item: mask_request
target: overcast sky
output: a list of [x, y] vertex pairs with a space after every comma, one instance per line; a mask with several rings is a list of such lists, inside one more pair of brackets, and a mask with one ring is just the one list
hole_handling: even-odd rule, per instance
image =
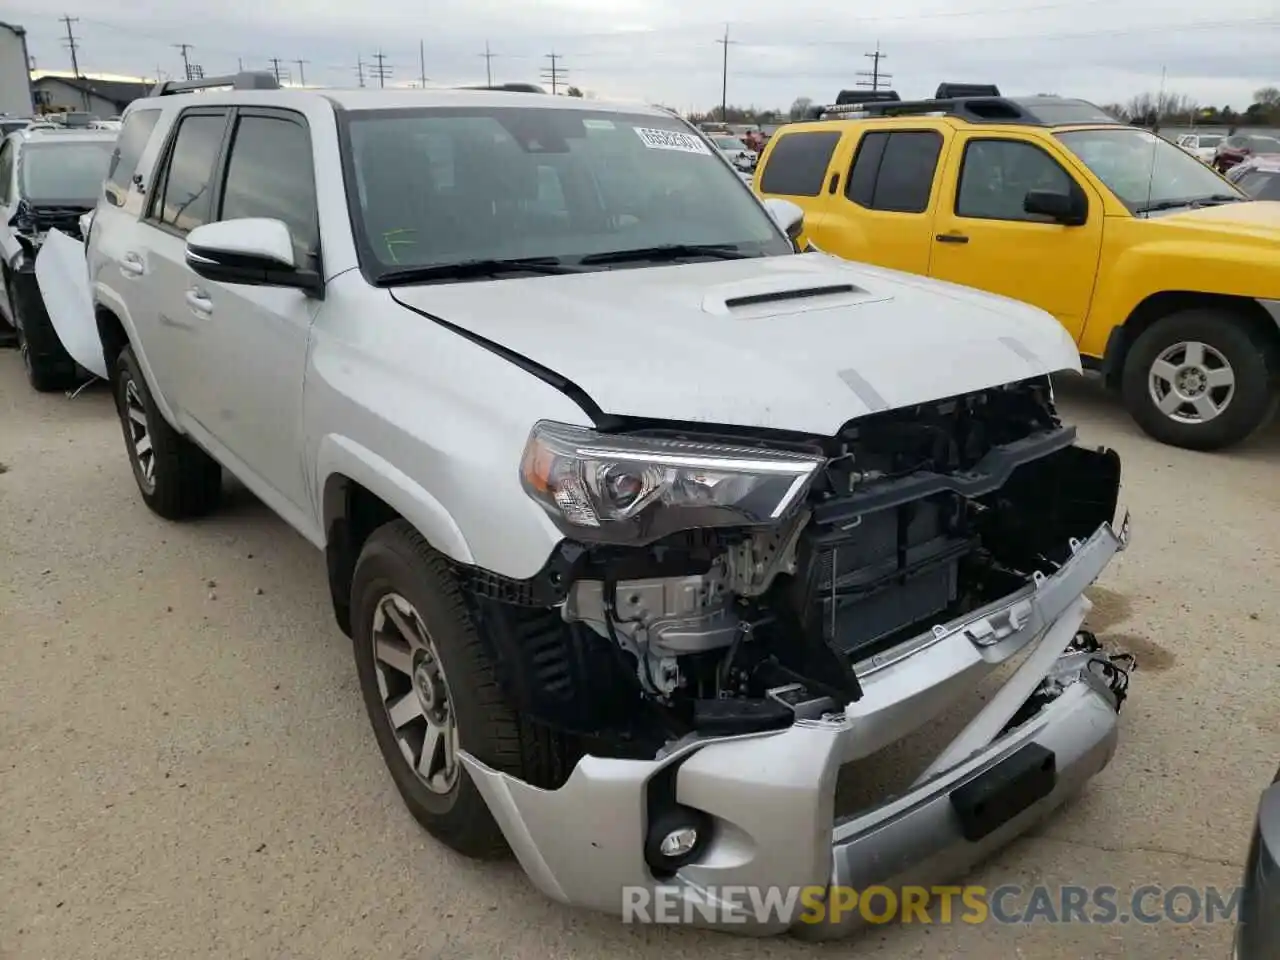
[[[234, 71], [239, 57], [247, 68], [268, 68], [268, 58], [303, 59], [308, 84], [354, 85], [357, 59], [384, 53], [392, 85], [419, 77], [419, 39], [425, 47], [425, 71], [430, 83], [450, 84], [485, 80], [484, 44], [490, 44], [494, 81], [540, 80], [550, 51], [562, 54], [568, 82], [604, 97], [660, 101], [681, 109], [706, 108], [720, 103], [722, 35], [729, 28], [728, 102], [785, 108], [799, 95], [826, 103], [873, 65], [864, 55], [880, 46], [892, 87], [905, 96], [929, 96], [940, 81], [993, 82], [1008, 94], [1049, 92], [1112, 103], [1159, 87], [1162, 67], [1167, 68], [1167, 89], [1210, 103], [1244, 109], [1259, 86], [1280, 84], [1280, 5], [1274, 0], [1023, 0], [900, 0], [896, 3], [842, 5], [826, 0], [475, 0], [446, 4], [436, 0], [223, 0], [222, 4], [184, 0], [5, 0], [2, 17], [28, 29], [30, 51], [41, 69], [67, 69], [71, 64], [59, 15], [74, 16], [81, 71], [154, 76], [158, 69], [177, 76], [183, 65], [176, 43], [191, 43], [190, 58], [210, 75]], [[297, 81], [300, 67], [291, 61], [284, 65]]]

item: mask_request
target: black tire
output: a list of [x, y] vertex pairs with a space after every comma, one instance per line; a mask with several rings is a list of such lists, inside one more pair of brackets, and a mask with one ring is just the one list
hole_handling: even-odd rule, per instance
[[472, 622], [454, 578], [446, 562], [409, 523], [399, 519], [376, 529], [364, 546], [354, 572], [351, 597], [353, 646], [360, 685], [377, 743], [395, 785], [412, 815], [434, 837], [461, 854], [478, 859], [504, 858], [510, 851], [480, 792], [463, 766], [446, 792], [433, 792], [416, 774], [400, 748], [385, 707], [374, 654], [374, 619], [379, 606], [390, 594], [398, 594], [416, 610], [438, 655], [457, 728], [459, 747], [492, 768], [539, 786], [551, 786], [565, 754], [565, 741], [519, 716], [501, 689], [494, 661]]
[[63, 346], [41, 304], [39, 310], [29, 310], [23, 307], [14, 283], [10, 277], [6, 277], [6, 292], [14, 318], [14, 330], [16, 345], [20, 353], [25, 374], [32, 389], [44, 393], [68, 390], [78, 385], [78, 367]]
[[[1278, 397], [1273, 383], [1273, 349], [1245, 319], [1231, 312], [1212, 308], [1198, 308], [1177, 312], [1157, 321], [1139, 336], [1127, 354], [1122, 376], [1122, 392], [1127, 409], [1140, 427], [1152, 438], [1175, 447], [1204, 451], [1220, 450], [1242, 441], [1269, 423], [1275, 415]], [[1185, 342], [1198, 342], [1217, 352], [1229, 364], [1234, 375], [1234, 392], [1228, 395], [1227, 406], [1215, 417], [1199, 422], [1183, 422], [1161, 411], [1148, 386], [1152, 367], [1166, 350]]]
[[[192, 441], [176, 431], [164, 418], [156, 406], [131, 348], [126, 346], [115, 361], [113, 383], [115, 401], [132, 469], [144, 502], [154, 512], [165, 519], [180, 520], [207, 514], [219, 504], [222, 491], [222, 471], [220, 465]], [[150, 440], [151, 454], [150, 475], [135, 442], [135, 422], [130, 414], [140, 407], [145, 424], [141, 424]]]

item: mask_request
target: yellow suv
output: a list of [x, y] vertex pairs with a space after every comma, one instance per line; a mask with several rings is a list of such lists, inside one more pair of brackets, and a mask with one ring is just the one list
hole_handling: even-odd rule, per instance
[[1280, 393], [1280, 202], [1253, 202], [1204, 164], [1157, 135], [1117, 122], [1089, 102], [1051, 97], [1014, 98], [985, 96], [827, 107], [822, 119], [780, 127], [761, 157], [753, 188], [762, 196], [785, 198], [804, 208], [804, 241], [829, 254], [971, 286], [1036, 305], [1056, 316], [1076, 340], [1084, 366], [1101, 370], [1142, 429], [1162, 442], [1195, 449], [1220, 449], [1244, 439], [1271, 420]]

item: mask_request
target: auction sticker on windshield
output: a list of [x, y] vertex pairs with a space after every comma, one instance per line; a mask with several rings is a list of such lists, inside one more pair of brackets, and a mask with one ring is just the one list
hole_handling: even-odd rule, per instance
[[706, 144], [697, 137], [683, 132], [660, 129], [635, 127], [634, 129], [644, 145], [648, 148], [709, 155], [710, 151]]

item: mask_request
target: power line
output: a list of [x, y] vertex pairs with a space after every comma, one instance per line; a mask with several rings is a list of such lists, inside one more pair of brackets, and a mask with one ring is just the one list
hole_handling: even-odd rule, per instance
[[299, 85], [305, 87], [305, 78], [304, 65], [311, 62], [309, 60], [303, 59], [296, 59], [291, 61], [299, 66]]
[[730, 46], [735, 44], [739, 41], [730, 40], [728, 23], [726, 24], [723, 38], [715, 41], [722, 46], [722, 88], [721, 121], [727, 123], [727, 89], [728, 67], [728, 51]]
[[191, 80], [191, 67], [188, 55], [188, 50], [192, 49], [192, 45], [185, 43], [171, 45], [180, 50], [181, 55], [184, 67], [184, 76], [186, 80]]
[[492, 59], [495, 55], [490, 50], [489, 41], [485, 42], [485, 51], [477, 56], [484, 57], [486, 64], [486, 77], [487, 85], [491, 87], [493, 83], [491, 64]]
[[542, 73], [543, 78], [551, 83], [551, 91], [553, 95], [557, 94], [560, 81], [567, 77], [568, 71], [564, 68], [559, 66], [559, 62], [564, 56], [551, 52], [545, 56], [549, 63], [549, 67], [544, 69]]
[[372, 56], [376, 60], [376, 64], [369, 67], [370, 73], [378, 78], [380, 88], [384, 88], [386, 79], [390, 77], [393, 68], [386, 64], [386, 56], [380, 51]]
[[856, 85], [860, 87], [870, 87], [873, 92], [879, 90], [882, 81], [887, 82], [892, 79], [892, 75], [880, 71], [880, 61], [888, 56], [880, 51], [879, 41], [877, 43], [874, 53], [865, 53], [865, 57], [872, 60], [873, 66], [872, 71], [858, 71], [857, 76], [870, 79], [857, 80]]
[[79, 22], [79, 17], [72, 18], [68, 15], [64, 15], [58, 19], [65, 24], [67, 38], [64, 45], [69, 49], [72, 63], [74, 77], [79, 78], [80, 76], [77, 53], [78, 49], [78, 38], [73, 35], [72, 24]]

